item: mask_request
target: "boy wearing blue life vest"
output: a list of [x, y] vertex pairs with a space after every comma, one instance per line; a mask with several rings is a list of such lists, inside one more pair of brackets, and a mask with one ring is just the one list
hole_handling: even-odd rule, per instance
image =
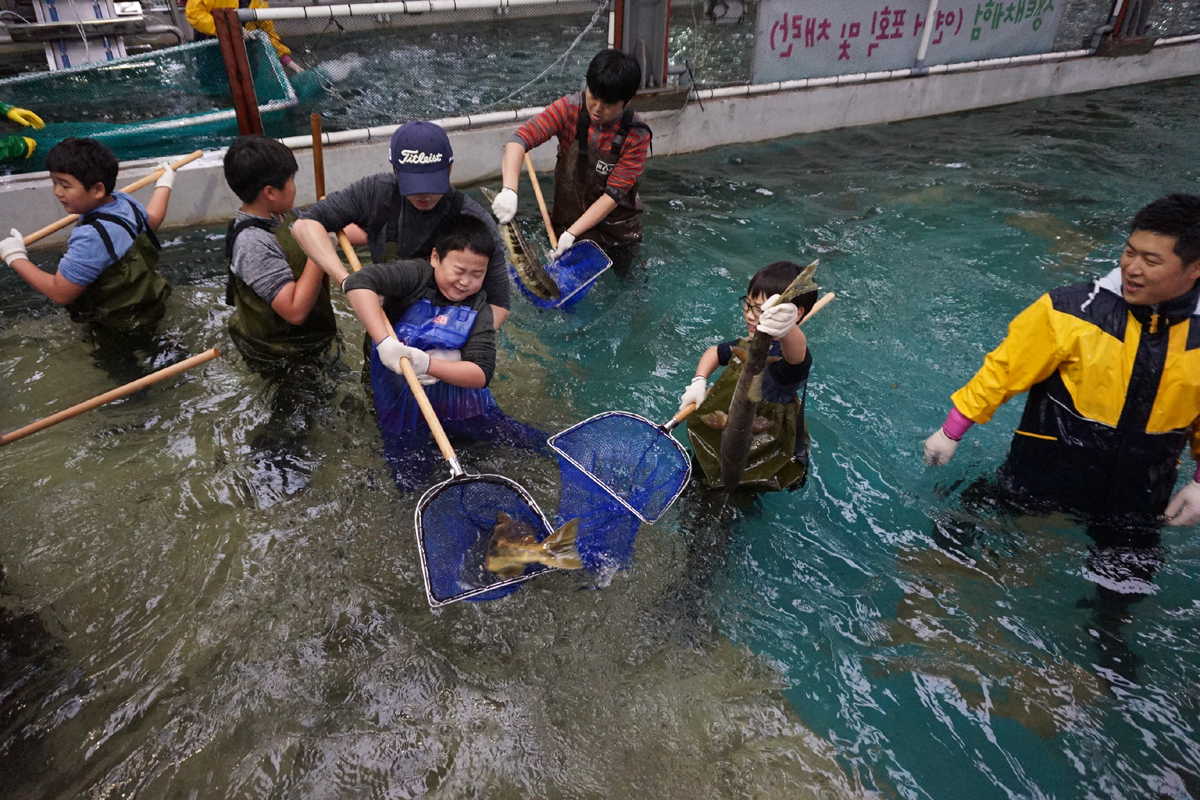
[[[436, 230], [430, 258], [393, 261], [372, 265], [346, 278], [342, 287], [372, 342], [370, 371], [376, 411], [390, 456], [396, 457], [422, 446], [425, 438], [412, 435], [424, 427], [423, 417], [401, 373], [400, 358], [408, 357], [447, 433], [523, 446], [538, 445], [546, 434], [505, 417], [488, 389], [496, 364], [495, 327], [487, 293], [482, 289], [494, 245], [490, 225], [477, 217], [461, 214], [446, 218]], [[396, 470], [397, 482], [415, 486], [421, 479], [418, 475]], [[393, 326], [385, 306], [399, 318]]]
[[154, 233], [165, 216], [175, 173], [164, 163], [165, 174], [157, 180], [153, 196], [145, 208], [129, 194], [114, 191], [119, 165], [113, 153], [101, 143], [85, 138], [67, 138], [51, 149], [45, 158], [55, 195], [67, 213], [81, 216], [69, 238], [66, 252], [54, 273], [46, 273], [29, 260], [21, 233], [12, 228], [11, 236], [0, 241], [0, 256], [30, 285], [51, 300], [66, 307], [75, 321], [95, 323], [111, 330], [134, 330], [152, 324], [162, 317], [171, 287], [155, 270], [161, 247]]
[[243, 203], [227, 229], [225, 251], [230, 264], [225, 302], [237, 308], [228, 323], [231, 337], [248, 364], [257, 369], [285, 367], [295, 358], [327, 352], [338, 333], [327, 281], [321, 268], [307, 257], [288, 229], [297, 216], [292, 208], [296, 192], [294, 177], [299, 167], [291, 150], [278, 141], [262, 136], [247, 136], [236, 139], [223, 158], [226, 182]]

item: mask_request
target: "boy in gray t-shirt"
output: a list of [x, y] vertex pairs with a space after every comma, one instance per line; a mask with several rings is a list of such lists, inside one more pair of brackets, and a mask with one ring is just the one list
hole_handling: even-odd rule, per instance
[[229, 322], [230, 335], [249, 364], [256, 369], [284, 367], [295, 357], [324, 352], [336, 336], [337, 329], [328, 288], [322, 269], [309, 260], [290, 234], [289, 225], [295, 217], [292, 207], [296, 192], [294, 177], [298, 167], [292, 152], [279, 141], [260, 136], [239, 137], [225, 154], [224, 169], [227, 182], [243, 203], [227, 232], [225, 249], [230, 264], [226, 302], [237, 307]]

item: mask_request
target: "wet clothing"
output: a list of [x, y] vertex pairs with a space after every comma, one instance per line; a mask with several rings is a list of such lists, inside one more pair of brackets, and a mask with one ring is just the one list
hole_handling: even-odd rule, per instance
[[1154, 306], [1129, 305], [1122, 297], [1120, 272], [1118, 268], [1101, 280], [1059, 288], [1043, 296], [1010, 323], [1006, 339], [986, 357], [983, 365], [969, 383], [951, 396], [957, 410], [975, 423], [987, 423], [999, 406], [1018, 393], [1029, 391], [1024, 413], [999, 476], [1002, 485], [1019, 495], [1059, 509], [1100, 516], [1157, 517], [1163, 513], [1175, 484], [1181, 451], [1190, 444], [1193, 458], [1200, 458], [1200, 285], [1175, 300]]
[[[443, 296], [437, 288], [429, 262], [412, 260], [373, 265], [347, 278], [346, 291], [365, 288], [393, 301], [392, 307], [401, 309], [398, 319], [389, 319], [400, 341], [423, 350], [459, 350], [462, 359], [479, 365], [489, 383], [495, 369], [495, 332], [489, 298], [484, 290], [456, 304]], [[431, 453], [429, 430], [405, 378], [382, 365], [372, 342], [368, 347], [370, 383], [386, 456], [398, 488], [406, 492], [427, 486], [433, 468], [437, 463], [436, 452]], [[505, 416], [487, 387], [472, 389], [439, 381], [425, 387], [425, 393], [447, 434], [534, 450], [543, 450], [548, 433]]]
[[[339, 230], [353, 222], [367, 232], [369, 249], [373, 261], [378, 264], [399, 259], [430, 259], [435, 231], [444, 218], [456, 213], [463, 213], [484, 221], [492, 233], [494, 244], [483, 286], [489, 303], [505, 309], [510, 308], [506, 253], [496, 222], [490, 214], [464, 193], [452, 188], [432, 210], [421, 212], [400, 196], [395, 173], [379, 173], [356, 182], [345, 189], [331, 194], [299, 214], [300, 218], [317, 220], [329, 231]], [[385, 304], [389, 319], [394, 323], [403, 311]]]
[[58, 266], [59, 273], [73, 284], [86, 287], [81, 295], [66, 307], [74, 321], [96, 323], [116, 330], [131, 330], [157, 321], [165, 313], [165, 301], [171, 291], [171, 285], [154, 271], [161, 247], [155, 233], [150, 229], [145, 208], [133, 198], [122, 192], [115, 192], [113, 201], [81, 216], [68, 240], [67, 249]]
[[[811, 347], [800, 364], [790, 364], [781, 358], [781, 343], [773, 341], [768, 356], [768, 363], [762, 374], [762, 399], [756, 412], [756, 419], [764, 420], [770, 424], [753, 437], [750, 451], [739, 487], [765, 491], [802, 488], [807, 479], [809, 456], [809, 438], [804, 418], [804, 407], [808, 377], [812, 366]], [[687, 420], [687, 430], [702, 480], [711, 488], [723, 487], [720, 471], [720, 447], [725, 421], [716, 418], [716, 412], [727, 413], [744, 364], [733, 348], [748, 349], [749, 341], [742, 339], [717, 345], [718, 361], [725, 368], [700, 405]]]
[[295, 218], [294, 211], [283, 217], [264, 218], [239, 211], [227, 229], [225, 251], [230, 263], [226, 291], [226, 304], [237, 308], [229, 320], [230, 335], [238, 349], [252, 366], [263, 367], [279, 366], [279, 361], [326, 350], [336, 337], [337, 327], [327, 281], [323, 281], [313, 307], [304, 321], [298, 325], [287, 322], [270, 305], [286, 284], [300, 280], [308, 258], [290, 233], [290, 224]]
[[627, 107], [622, 117], [606, 128], [594, 128], [585, 107], [584, 93], [580, 92], [559, 99], [545, 110], [522, 125], [510, 140], [522, 145], [527, 151], [557, 136], [559, 146], [555, 172], [555, 193], [551, 217], [553, 226], [560, 235], [603, 195], [611, 197], [618, 204], [604, 220], [578, 238], [595, 240], [603, 248], [635, 243], [642, 239], [642, 204], [637, 184], [649, 150], [652, 136], [650, 129], [637, 113]]
[[[268, 8], [267, 0], [252, 0], [248, 2], [236, 0], [187, 0], [185, 15], [189, 24], [196, 30], [196, 41], [217, 36], [212, 10], [218, 8], [239, 8], [262, 9]], [[290, 55], [291, 51], [280, 39], [271, 20], [244, 23], [243, 27], [248, 30], [261, 30], [267, 35], [280, 58]]]
[[459, 348], [462, 360], [477, 364], [483, 370], [487, 383], [491, 380], [495, 367], [496, 354], [495, 335], [489, 297], [483, 290], [457, 303], [444, 297], [437, 288], [432, 267], [427, 261], [412, 259], [372, 265], [347, 277], [344, 288], [347, 293], [356, 289], [369, 289], [383, 298], [383, 307], [390, 323], [394, 326], [401, 322], [409, 308], [423, 299], [429, 299], [434, 306], [464, 306], [477, 312], [465, 341]]

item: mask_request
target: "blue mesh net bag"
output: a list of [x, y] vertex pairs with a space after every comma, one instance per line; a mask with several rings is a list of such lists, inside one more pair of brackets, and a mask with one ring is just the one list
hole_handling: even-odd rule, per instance
[[461, 600], [484, 601], [499, 599], [516, 591], [522, 583], [548, 568], [532, 563], [517, 577], [505, 578], [488, 570], [485, 562], [487, 545], [495, 529], [499, 513], [504, 512], [516, 522], [533, 528], [539, 541], [551, 534], [553, 530], [535, 502], [519, 484], [498, 475], [464, 475], [453, 461], [454, 477], [428, 490], [421, 499], [415, 513], [415, 523], [428, 601], [433, 609]]
[[583, 241], [575, 244], [559, 258], [545, 265], [546, 272], [554, 280], [562, 296], [557, 300], [545, 300], [530, 292], [519, 278], [510, 263], [509, 270], [513, 280], [523, 295], [537, 307], [545, 309], [557, 308], [566, 311], [571, 310], [591, 289], [601, 274], [612, 266], [612, 261], [599, 246], [590, 241]]
[[624, 412], [607, 412], [584, 421], [552, 437], [548, 443], [559, 456], [562, 488], [558, 518], [564, 521], [578, 517], [580, 524], [576, 545], [585, 567], [592, 571], [627, 565], [632, 557], [633, 541], [640, 523], [653, 523], [663, 515], [685, 487], [691, 475], [691, 464], [686, 452], [670, 433], [675, 421], [660, 426], [642, 417]]

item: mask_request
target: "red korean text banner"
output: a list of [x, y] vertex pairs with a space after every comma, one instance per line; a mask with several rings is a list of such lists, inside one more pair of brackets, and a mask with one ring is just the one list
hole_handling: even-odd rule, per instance
[[761, 0], [757, 17], [753, 82], [758, 83], [907, 68], [914, 66], [925, 24], [933, 26], [925, 64], [934, 65], [1045, 52], [1051, 51], [1066, 5], [1066, 0], [1015, 0], [1011, 2], [940, 2], [931, 19], [926, 20], [929, 0], [912, 0], [898, 3], [875, 0]]

